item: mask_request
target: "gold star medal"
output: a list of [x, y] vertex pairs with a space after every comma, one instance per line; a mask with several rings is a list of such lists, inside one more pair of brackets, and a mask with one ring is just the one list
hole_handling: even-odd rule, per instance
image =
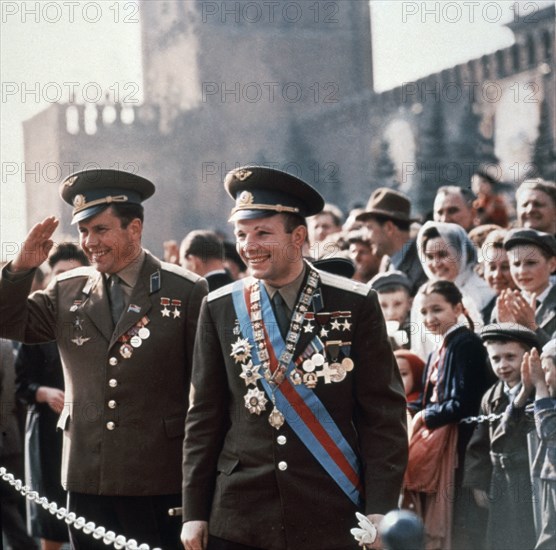
[[171, 312], [168, 308], [171, 302], [169, 298], [165, 297], [161, 297], [161, 306], [163, 306], [163, 309], [161, 309], [161, 313], [163, 317], [170, 317]]

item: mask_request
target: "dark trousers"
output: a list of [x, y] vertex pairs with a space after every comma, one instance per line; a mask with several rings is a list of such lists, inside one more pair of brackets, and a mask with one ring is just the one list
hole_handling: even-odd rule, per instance
[[210, 535], [209, 536], [208, 541], [207, 550], [263, 550], [256, 547], [249, 546], [238, 543], [233, 542]]
[[[233, 542], [210, 535], [209, 534], [208, 541], [207, 550], [265, 550], [258, 547], [255, 547]], [[348, 548], [342, 548], [337, 550], [351, 550], [359, 548], [354, 541], [354, 544]]]
[[[143, 496], [103, 496], [69, 492], [68, 497], [68, 510], [108, 530], [114, 531], [116, 535], [124, 535], [127, 540], [134, 539], [140, 544], [144, 543], [149, 544], [151, 548], [158, 547], [164, 550], [183, 550], [180, 540], [181, 518], [168, 516], [168, 509], [181, 506], [181, 495]], [[108, 547], [103, 542], [72, 527], [70, 531], [70, 538], [71, 548], [77, 550], [104, 550]]]

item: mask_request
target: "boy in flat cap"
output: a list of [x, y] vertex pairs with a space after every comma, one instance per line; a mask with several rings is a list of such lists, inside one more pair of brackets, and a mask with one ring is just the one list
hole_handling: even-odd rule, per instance
[[[34, 272], [47, 257], [58, 221], [52, 216], [32, 228], [15, 259], [6, 266], [0, 275], [0, 329], [4, 337], [31, 343], [57, 340], [63, 365], [65, 385], [65, 405], [57, 424], [64, 433], [62, 483], [69, 493], [68, 509], [99, 526], [150, 545], [173, 549], [179, 546], [179, 527], [167, 514], [168, 508], [178, 505], [181, 480], [181, 445], [188, 402], [191, 359], [200, 303], [207, 291], [206, 281], [174, 265], [163, 263], [142, 248], [143, 212], [142, 201], [154, 193], [154, 184], [136, 175], [118, 171], [101, 169], [80, 172], [69, 177], [61, 184], [61, 196], [73, 206], [73, 222], [78, 226], [81, 246], [92, 266], [75, 269], [55, 278], [45, 290], [29, 294]], [[71, 527], [70, 535], [73, 548], [105, 548], [104, 543]]]
[[465, 463], [466, 467], [464, 485], [472, 488], [477, 505], [488, 509], [487, 540], [486, 549], [491, 550], [520, 550], [533, 547], [535, 539], [529, 460], [527, 449], [527, 433], [533, 429], [533, 425], [522, 409], [516, 409], [513, 404], [521, 389], [521, 366], [524, 355], [532, 348], [540, 348], [538, 336], [526, 327], [511, 323], [485, 325], [480, 335], [487, 350], [492, 368], [498, 380], [483, 396], [480, 413], [485, 418], [478, 422], [467, 448]]
[[[252, 276], [211, 293], [202, 304], [193, 365], [191, 401], [184, 444], [183, 541], [186, 550], [214, 549], [323, 550], [358, 548], [349, 530], [356, 525], [355, 511], [364, 512], [377, 525], [383, 514], [396, 507], [407, 456], [407, 437], [405, 427], [405, 398], [400, 375], [391, 350], [375, 292], [362, 284], [318, 270], [303, 260], [302, 249], [307, 233], [305, 217], [320, 212], [324, 199], [310, 186], [289, 174], [263, 167], [244, 167], [227, 174], [225, 188], [236, 201], [231, 218], [241, 256], [248, 265]], [[370, 548], [381, 548], [380, 536]]]
[[514, 280], [518, 290], [507, 289], [501, 292], [496, 303], [496, 308], [493, 312], [493, 319], [499, 322], [511, 322], [523, 325], [536, 332], [542, 346], [553, 337], [556, 331], [556, 288], [551, 284], [550, 276], [556, 269], [556, 239], [553, 235], [530, 229], [513, 229], [508, 232], [504, 239], [503, 244], [509, 259], [511, 276]]
[[411, 327], [409, 321], [409, 316], [411, 309], [413, 300], [411, 296], [412, 284], [408, 277], [402, 272], [395, 270], [377, 274], [369, 283], [370, 287], [377, 292], [379, 301], [388, 329], [389, 334], [393, 342], [391, 342], [394, 349], [404, 348], [410, 350], [410, 343]]

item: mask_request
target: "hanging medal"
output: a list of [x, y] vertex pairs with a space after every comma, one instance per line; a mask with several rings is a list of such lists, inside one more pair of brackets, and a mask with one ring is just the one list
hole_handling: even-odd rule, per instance
[[275, 403], [273, 409], [269, 415], [268, 420], [270, 425], [277, 430], [281, 428], [285, 421], [284, 415], [278, 410]]

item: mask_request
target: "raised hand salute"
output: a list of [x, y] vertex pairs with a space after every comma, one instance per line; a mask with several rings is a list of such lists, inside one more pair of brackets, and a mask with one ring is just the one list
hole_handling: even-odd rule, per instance
[[51, 237], [59, 224], [59, 221], [55, 216], [45, 218], [42, 222], [35, 224], [26, 237], [17, 256], [11, 263], [10, 268], [10, 272], [22, 272], [39, 267], [47, 258], [49, 253], [53, 246], [54, 242]]

